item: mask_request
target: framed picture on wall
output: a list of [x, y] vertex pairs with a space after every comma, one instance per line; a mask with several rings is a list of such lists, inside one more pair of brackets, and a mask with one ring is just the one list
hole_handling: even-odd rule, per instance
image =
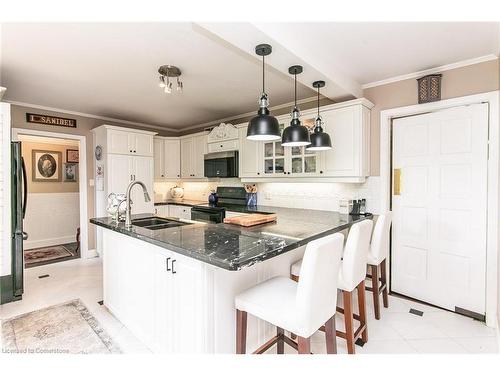
[[79, 150], [71, 149], [67, 149], [66, 152], [66, 162], [69, 163], [79, 163]]
[[65, 182], [77, 182], [78, 166], [77, 164], [71, 163], [65, 163], [64, 165], [63, 180]]
[[62, 173], [61, 168], [61, 163], [62, 153], [57, 151], [32, 150], [32, 181], [37, 182], [60, 182]]

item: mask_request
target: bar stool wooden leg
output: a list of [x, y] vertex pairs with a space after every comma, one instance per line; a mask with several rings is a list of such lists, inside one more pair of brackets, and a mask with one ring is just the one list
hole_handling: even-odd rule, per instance
[[357, 287], [358, 299], [358, 303], [360, 322], [360, 327], [364, 327], [364, 328], [361, 335], [362, 340], [366, 343], [368, 340], [367, 324], [366, 313], [366, 308], [365, 287], [365, 283], [363, 280]]
[[381, 266], [381, 272], [380, 270], [381, 275], [381, 279], [382, 287], [384, 288], [382, 292], [383, 296], [383, 304], [385, 308], [389, 308], [388, 295], [387, 279], [386, 274], [386, 260], [384, 259], [381, 263], [380, 268]]
[[376, 265], [371, 265], [372, 287], [372, 292], [374, 305], [374, 309], [375, 319], [379, 320], [380, 318], [380, 312], [379, 287], [379, 283], [378, 266]]
[[348, 354], [355, 354], [354, 337], [354, 330], [352, 304], [352, 296], [351, 292], [343, 291], [344, 316], [345, 324], [345, 328], [346, 332], [345, 333], [347, 344]]
[[283, 337], [284, 335], [284, 331], [282, 328], [278, 327], [277, 328], [277, 354], [284, 354], [284, 341]]
[[236, 354], [246, 354], [246, 343], [247, 321], [247, 312], [243, 311], [237, 310], [237, 314], [236, 321], [237, 319], [236, 336]]
[[334, 316], [328, 320], [325, 324], [326, 342], [326, 346], [327, 354], [337, 354], [336, 330], [335, 323], [335, 316]]
[[305, 337], [298, 336], [298, 354], [311, 354], [310, 349], [310, 338], [303, 338]]

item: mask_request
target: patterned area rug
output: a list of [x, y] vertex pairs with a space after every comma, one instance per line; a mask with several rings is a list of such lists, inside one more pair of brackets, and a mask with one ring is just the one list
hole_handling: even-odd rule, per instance
[[59, 353], [80, 354], [94, 354], [121, 353], [119, 348], [102, 328], [97, 321], [79, 299], [53, 306], [18, 316], [2, 322], [2, 353], [46, 353], [55, 354]]
[[48, 261], [67, 257], [74, 256], [64, 245], [58, 245], [56, 246], [52, 246], [40, 248], [30, 249], [24, 250], [25, 264], [30, 264]]

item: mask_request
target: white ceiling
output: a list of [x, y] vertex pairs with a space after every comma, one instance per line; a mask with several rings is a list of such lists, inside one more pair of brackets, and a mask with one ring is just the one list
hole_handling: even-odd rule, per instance
[[[179, 129], [185, 127], [251, 111], [257, 111], [261, 85], [261, 63], [256, 58], [239, 53], [206, 37], [193, 29], [190, 23], [108, 24], [2, 24], [2, 86], [8, 87], [4, 100], [29, 103]], [[267, 77], [267, 90], [272, 106], [293, 101], [293, 81], [287, 72], [277, 72], [269, 69]], [[183, 94], [165, 95], [158, 86], [158, 67], [164, 63], [181, 67], [184, 86]], [[301, 86], [298, 98], [308, 98], [316, 94], [310, 89]]]
[[[315, 95], [308, 87], [313, 79], [326, 79], [325, 93], [333, 99], [360, 95], [361, 85], [401, 75], [491, 54], [500, 55], [499, 23], [297, 23], [213, 24], [207, 27], [189, 23], [104, 23], [100, 24], [3, 24], [1, 31], [1, 85], [8, 88], [5, 99], [155, 125], [179, 130], [256, 110], [261, 82], [261, 66], [253, 51], [254, 44], [270, 42], [275, 50], [268, 60], [267, 89], [273, 106], [289, 103], [293, 98], [292, 81], [286, 71], [286, 66], [299, 63], [304, 65], [304, 74], [299, 77], [305, 85], [299, 88], [299, 98], [306, 98]], [[163, 64], [177, 65], [183, 70], [184, 94], [165, 95], [158, 86], [157, 68]]]
[[311, 57], [317, 65], [324, 68], [330, 67], [361, 84], [368, 83], [491, 54], [498, 56], [500, 51], [500, 23], [454, 22], [420, 22], [392, 23], [374, 22], [362, 23], [351, 22], [347, 23], [281, 23], [255, 24], [256, 27], [278, 40], [293, 41], [296, 54]]

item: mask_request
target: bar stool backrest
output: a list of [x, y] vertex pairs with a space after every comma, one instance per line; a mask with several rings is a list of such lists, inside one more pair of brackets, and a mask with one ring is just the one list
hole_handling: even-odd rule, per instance
[[373, 224], [372, 220], [367, 219], [353, 225], [350, 230], [347, 239], [344, 251], [341, 271], [345, 286], [351, 291], [355, 289], [358, 284], [365, 279], [368, 253]]
[[297, 324], [300, 336], [309, 337], [316, 331], [329, 319], [335, 314], [337, 301], [337, 283], [343, 245], [344, 237], [341, 233], [336, 233], [308, 243], [303, 258], [297, 290], [296, 301]]
[[371, 254], [372, 258], [376, 260], [378, 264], [388, 257], [389, 251], [390, 230], [392, 219], [392, 211], [388, 211], [384, 214], [379, 216], [376, 222], [373, 232], [370, 249]]

